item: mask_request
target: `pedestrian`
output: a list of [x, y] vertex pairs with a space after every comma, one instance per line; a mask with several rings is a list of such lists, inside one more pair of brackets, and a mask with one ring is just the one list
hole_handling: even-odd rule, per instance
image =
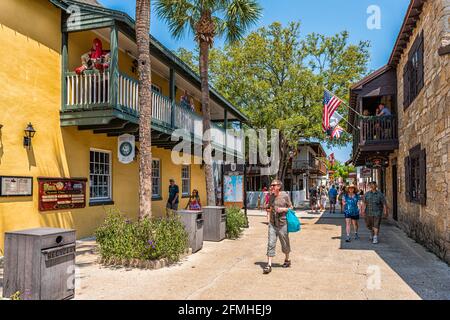
[[346, 193], [343, 197], [344, 211], [346, 222], [346, 237], [345, 241], [350, 243], [351, 239], [350, 235], [351, 231], [351, 227], [353, 224], [354, 232], [354, 239], [357, 240], [359, 239], [358, 231], [359, 227], [360, 211], [360, 197], [357, 193], [357, 189], [355, 185], [352, 184], [347, 187]]
[[336, 190], [335, 185], [332, 185], [328, 193], [330, 205], [330, 211], [331, 213], [335, 213], [336, 209], [336, 205], [338, 193], [337, 188]]
[[370, 241], [371, 240], [373, 244], [378, 244], [379, 240], [379, 233], [383, 214], [386, 219], [388, 215], [388, 208], [385, 197], [382, 192], [378, 191], [376, 182], [370, 182], [369, 185], [370, 189], [365, 195], [362, 208], [362, 216], [365, 217], [367, 227], [371, 233]]
[[343, 186], [341, 186], [339, 190], [338, 199], [338, 201], [340, 205], [340, 213], [343, 214], [344, 212], [343, 197], [345, 194], [345, 187]]
[[189, 210], [194, 211], [201, 211], [202, 207], [198, 190], [194, 189], [190, 197], [187, 205], [186, 208], [187, 210], [189, 207]]
[[169, 196], [166, 208], [168, 209], [176, 211], [178, 210], [179, 198], [179, 189], [178, 185], [175, 184], [175, 180], [174, 179], [170, 179], [169, 192]]
[[327, 192], [325, 186], [322, 185], [320, 188], [320, 206], [321, 212], [325, 212], [326, 210], [328, 197]]
[[317, 204], [318, 198], [318, 194], [316, 186], [313, 184], [309, 191], [309, 194], [311, 211], [313, 211], [317, 213], [318, 209], [318, 202]]
[[274, 180], [271, 185], [271, 194], [268, 207], [267, 207], [270, 217], [268, 232], [267, 264], [263, 271], [264, 274], [269, 274], [272, 270], [272, 260], [275, 255], [275, 251], [277, 239], [278, 237], [281, 243], [282, 251], [285, 255], [285, 260], [282, 266], [284, 268], [288, 268], [292, 265], [289, 256], [291, 251], [288, 231], [287, 226], [286, 214], [293, 206], [288, 194], [286, 192], [282, 192], [282, 182], [279, 180]]

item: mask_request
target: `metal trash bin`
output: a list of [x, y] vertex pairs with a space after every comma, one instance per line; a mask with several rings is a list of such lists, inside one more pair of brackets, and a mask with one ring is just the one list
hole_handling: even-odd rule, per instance
[[75, 230], [71, 230], [51, 228], [39, 228], [5, 233], [4, 279], [4, 297], [8, 298], [19, 291], [22, 300], [65, 300], [74, 298], [75, 292], [75, 267], [76, 237]]
[[189, 246], [192, 250], [193, 253], [197, 252], [202, 249], [203, 245], [204, 235], [204, 228], [203, 211], [197, 211], [182, 210], [176, 212], [181, 218], [181, 220], [184, 225], [186, 230], [189, 235]]
[[203, 208], [204, 226], [204, 241], [208, 241], [219, 242], [226, 238], [226, 214], [225, 207], [217, 206], [209, 206]]

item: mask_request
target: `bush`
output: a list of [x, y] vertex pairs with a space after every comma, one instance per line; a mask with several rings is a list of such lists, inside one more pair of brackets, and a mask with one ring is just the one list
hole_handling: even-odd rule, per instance
[[240, 237], [246, 225], [246, 218], [245, 216], [240, 209], [236, 207], [226, 209], [227, 213], [226, 230], [227, 238], [232, 239], [236, 239]]
[[104, 222], [95, 232], [96, 239], [98, 244], [101, 257], [105, 259], [113, 258], [126, 259], [153, 260], [166, 258], [171, 262], [175, 262], [179, 260], [181, 255], [186, 252], [188, 245], [188, 235], [177, 215], [171, 214], [164, 218], [145, 218], [137, 222], [133, 222], [126, 218], [118, 210], [113, 210], [108, 213]]

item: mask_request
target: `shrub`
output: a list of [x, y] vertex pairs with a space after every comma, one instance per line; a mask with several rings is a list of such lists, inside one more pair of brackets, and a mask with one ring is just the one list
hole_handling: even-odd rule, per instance
[[145, 218], [140, 221], [132, 222], [116, 210], [112, 210], [108, 213], [104, 222], [95, 232], [96, 239], [98, 244], [101, 257], [105, 259], [113, 258], [126, 259], [153, 260], [166, 258], [171, 262], [175, 262], [179, 260], [181, 255], [185, 252], [188, 246], [188, 235], [177, 215], [171, 214], [163, 218]]
[[246, 218], [245, 216], [240, 209], [236, 207], [232, 207], [227, 209], [226, 231], [227, 237], [227, 238], [232, 239], [236, 239], [240, 237], [246, 225]]

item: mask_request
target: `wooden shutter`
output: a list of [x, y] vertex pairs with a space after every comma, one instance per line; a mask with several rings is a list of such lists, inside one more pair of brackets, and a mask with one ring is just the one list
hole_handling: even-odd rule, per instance
[[411, 202], [412, 199], [411, 194], [411, 163], [410, 158], [409, 156], [405, 158], [405, 192], [406, 200], [407, 202]]
[[411, 64], [409, 60], [405, 65], [404, 69], [403, 78], [403, 104], [405, 110], [409, 105], [410, 103], [410, 66]]
[[419, 201], [421, 205], [426, 205], [427, 196], [426, 187], [427, 174], [426, 153], [426, 149], [424, 149], [420, 151], [419, 162], [419, 169], [420, 175], [419, 173], [420, 180]]
[[418, 61], [417, 80], [417, 94], [420, 92], [424, 85], [424, 41], [423, 32], [422, 32], [419, 38], [419, 42], [417, 50], [418, 52]]

